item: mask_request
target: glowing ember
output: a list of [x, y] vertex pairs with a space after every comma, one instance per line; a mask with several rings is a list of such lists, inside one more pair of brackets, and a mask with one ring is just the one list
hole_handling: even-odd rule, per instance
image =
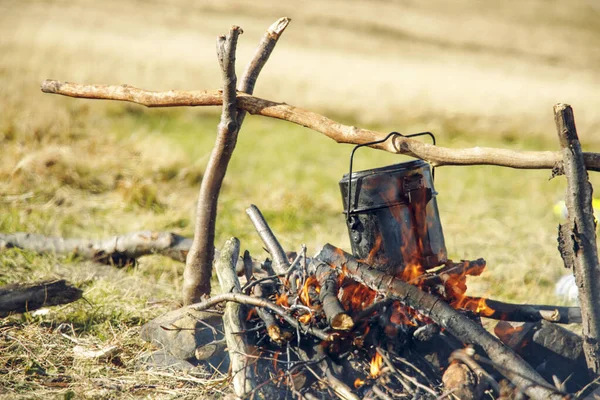
[[365, 381], [359, 378], [357, 378], [354, 382], [354, 387], [357, 389], [364, 385], [365, 383]]
[[378, 377], [381, 373], [381, 368], [383, 364], [383, 360], [382, 356], [378, 353], [377, 352], [371, 361], [370, 366], [370, 377], [374, 378]]
[[246, 319], [246, 321], [250, 321], [257, 313], [255, 308], [252, 308], [248, 313]]
[[417, 324], [413, 321], [408, 313], [406, 308], [402, 306], [400, 302], [394, 302], [392, 306], [392, 313], [390, 317], [390, 322], [391, 322], [397, 325], [405, 325], [416, 326]]

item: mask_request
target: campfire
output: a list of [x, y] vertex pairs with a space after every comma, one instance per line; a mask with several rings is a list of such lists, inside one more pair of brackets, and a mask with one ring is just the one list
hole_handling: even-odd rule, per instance
[[[206, 310], [225, 299], [247, 305], [239, 309], [243, 322], [236, 333], [246, 337], [240, 344], [240, 337], [228, 339], [228, 347], [238, 346], [242, 356], [237, 363], [232, 356], [231, 372], [240, 386], [252, 379], [251, 394], [282, 397], [287, 391], [299, 398], [339, 397], [347, 399], [370, 398], [437, 398], [444, 393], [461, 399], [517, 395], [518, 390], [503, 378], [527, 380], [531, 397], [550, 396], [559, 393], [558, 389], [544, 386], [534, 370], [522, 362], [481, 326], [481, 317], [510, 318], [520, 311], [500, 302], [496, 310], [483, 298], [467, 296], [467, 276], [480, 276], [487, 264], [483, 259], [455, 262], [447, 258], [430, 167], [421, 160], [345, 175], [340, 184], [347, 223], [354, 255], [328, 244], [314, 257], [308, 257], [304, 245], [299, 253], [285, 253], [255, 205], [246, 210], [272, 257], [258, 267], [245, 257], [244, 267], [236, 269], [246, 283], [242, 286], [233, 274], [240, 248], [237, 240], [229, 241], [222, 253], [231, 257], [228, 262], [218, 262], [217, 269], [221, 283], [233, 280], [231, 293], [220, 295], [192, 307], [197, 310]], [[505, 322], [500, 336], [506, 342], [515, 339], [518, 329]], [[544, 318], [537, 309], [536, 321]], [[500, 352], [496, 360], [489, 360], [495, 353]]]

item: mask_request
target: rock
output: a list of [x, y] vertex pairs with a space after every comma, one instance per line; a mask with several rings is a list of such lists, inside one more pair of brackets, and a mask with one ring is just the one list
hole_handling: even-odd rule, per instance
[[188, 371], [194, 367], [194, 365], [187, 361], [178, 359], [165, 350], [160, 350], [153, 352], [146, 352], [141, 355], [138, 360], [138, 368], [143, 369], [165, 370], [176, 371]]
[[195, 358], [195, 351], [197, 347], [202, 346], [217, 340], [223, 339], [222, 317], [216, 313], [201, 311], [194, 311], [187, 308], [181, 308], [170, 312], [158, 317], [142, 326], [140, 334], [143, 340], [150, 342], [167, 351], [178, 360], [189, 360]]

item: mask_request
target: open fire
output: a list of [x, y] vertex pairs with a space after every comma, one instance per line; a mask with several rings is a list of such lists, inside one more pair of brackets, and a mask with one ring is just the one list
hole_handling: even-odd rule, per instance
[[[324, 393], [346, 399], [371, 398], [437, 398], [444, 393], [459, 398], [496, 398], [501, 395], [497, 379], [509, 378], [516, 386], [507, 385], [503, 395], [538, 380], [537, 372], [521, 365], [514, 353], [504, 354], [503, 344], [482, 327], [481, 316], [509, 320], [511, 311], [483, 298], [467, 296], [467, 276], [480, 276], [487, 265], [483, 260], [453, 262], [447, 258], [431, 175], [428, 165], [419, 161], [346, 176], [340, 184], [345, 201], [347, 222], [354, 255], [328, 244], [313, 258], [292, 254], [285, 261], [264, 262], [264, 273], [255, 275], [252, 266], [245, 268], [246, 283], [240, 293], [254, 296], [246, 320], [247, 351], [257, 355], [249, 366], [260, 383], [252, 392], [259, 391], [267, 398], [282, 397], [287, 393], [296, 398], [320, 398]], [[270, 230], [259, 211], [254, 208], [262, 220], [259, 232], [272, 254], [282, 251], [273, 235], [266, 239], [263, 235]], [[553, 397], [559, 390], [533, 385], [526, 393], [537, 398]], [[508, 343], [520, 330], [506, 328], [500, 336]], [[518, 375], [507, 374], [503, 369], [508, 362]], [[485, 342], [485, 348], [468, 345]], [[352, 181], [352, 190], [345, 184]]]

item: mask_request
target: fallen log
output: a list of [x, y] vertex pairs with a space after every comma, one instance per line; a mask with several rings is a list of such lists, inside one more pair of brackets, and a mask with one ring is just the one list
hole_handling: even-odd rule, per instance
[[184, 263], [192, 241], [193, 240], [168, 232], [140, 231], [98, 240], [90, 239], [67, 239], [59, 237], [49, 237], [37, 234], [19, 232], [10, 234], [0, 233], [0, 249], [15, 248], [30, 250], [39, 253], [44, 253], [64, 255], [71, 255], [98, 262], [120, 266], [134, 264], [138, 257], [154, 254], [159, 254]]
[[[532, 399], [562, 399], [563, 395], [543, 379], [536, 371], [509, 348], [505, 346], [496, 338], [489, 333], [485, 329], [451, 307], [439, 298], [424, 292], [418, 288], [399, 279], [385, 274], [357, 261], [353, 256], [327, 243], [316, 258], [344, 271], [351, 278], [384, 295], [396, 297], [404, 304], [416, 310], [437, 323], [455, 337], [466, 344], [479, 345], [497, 365], [501, 365], [506, 369], [502, 372], [518, 387], [523, 389]], [[507, 375], [506, 370], [512, 371]]]
[[25, 284], [11, 284], [0, 287], [0, 317], [4, 317], [12, 313], [21, 313], [35, 310], [44, 307], [70, 303], [82, 298], [83, 291], [69, 284], [64, 280], [58, 280]]
[[[407, 155], [427, 161], [434, 167], [449, 165], [493, 165], [524, 169], [554, 169], [559, 172], [562, 168], [562, 156], [561, 152], [543, 151], [519, 151], [503, 149], [479, 147], [460, 149], [453, 149], [427, 144], [413, 139], [396, 136], [391, 140], [371, 146], [391, 153]], [[223, 93], [217, 90], [152, 92], [127, 85], [114, 86], [106, 85], [86, 85], [46, 79], [41, 85], [42, 92], [79, 98], [112, 100], [132, 102], [149, 107], [200, 106], [220, 106], [223, 101]], [[345, 125], [313, 112], [286, 104], [258, 98], [242, 92], [237, 92], [237, 105], [251, 114], [264, 116], [288, 121], [306, 127], [323, 134], [339, 143], [362, 144], [383, 139], [388, 134]], [[600, 153], [583, 153], [587, 170], [600, 171]]]

